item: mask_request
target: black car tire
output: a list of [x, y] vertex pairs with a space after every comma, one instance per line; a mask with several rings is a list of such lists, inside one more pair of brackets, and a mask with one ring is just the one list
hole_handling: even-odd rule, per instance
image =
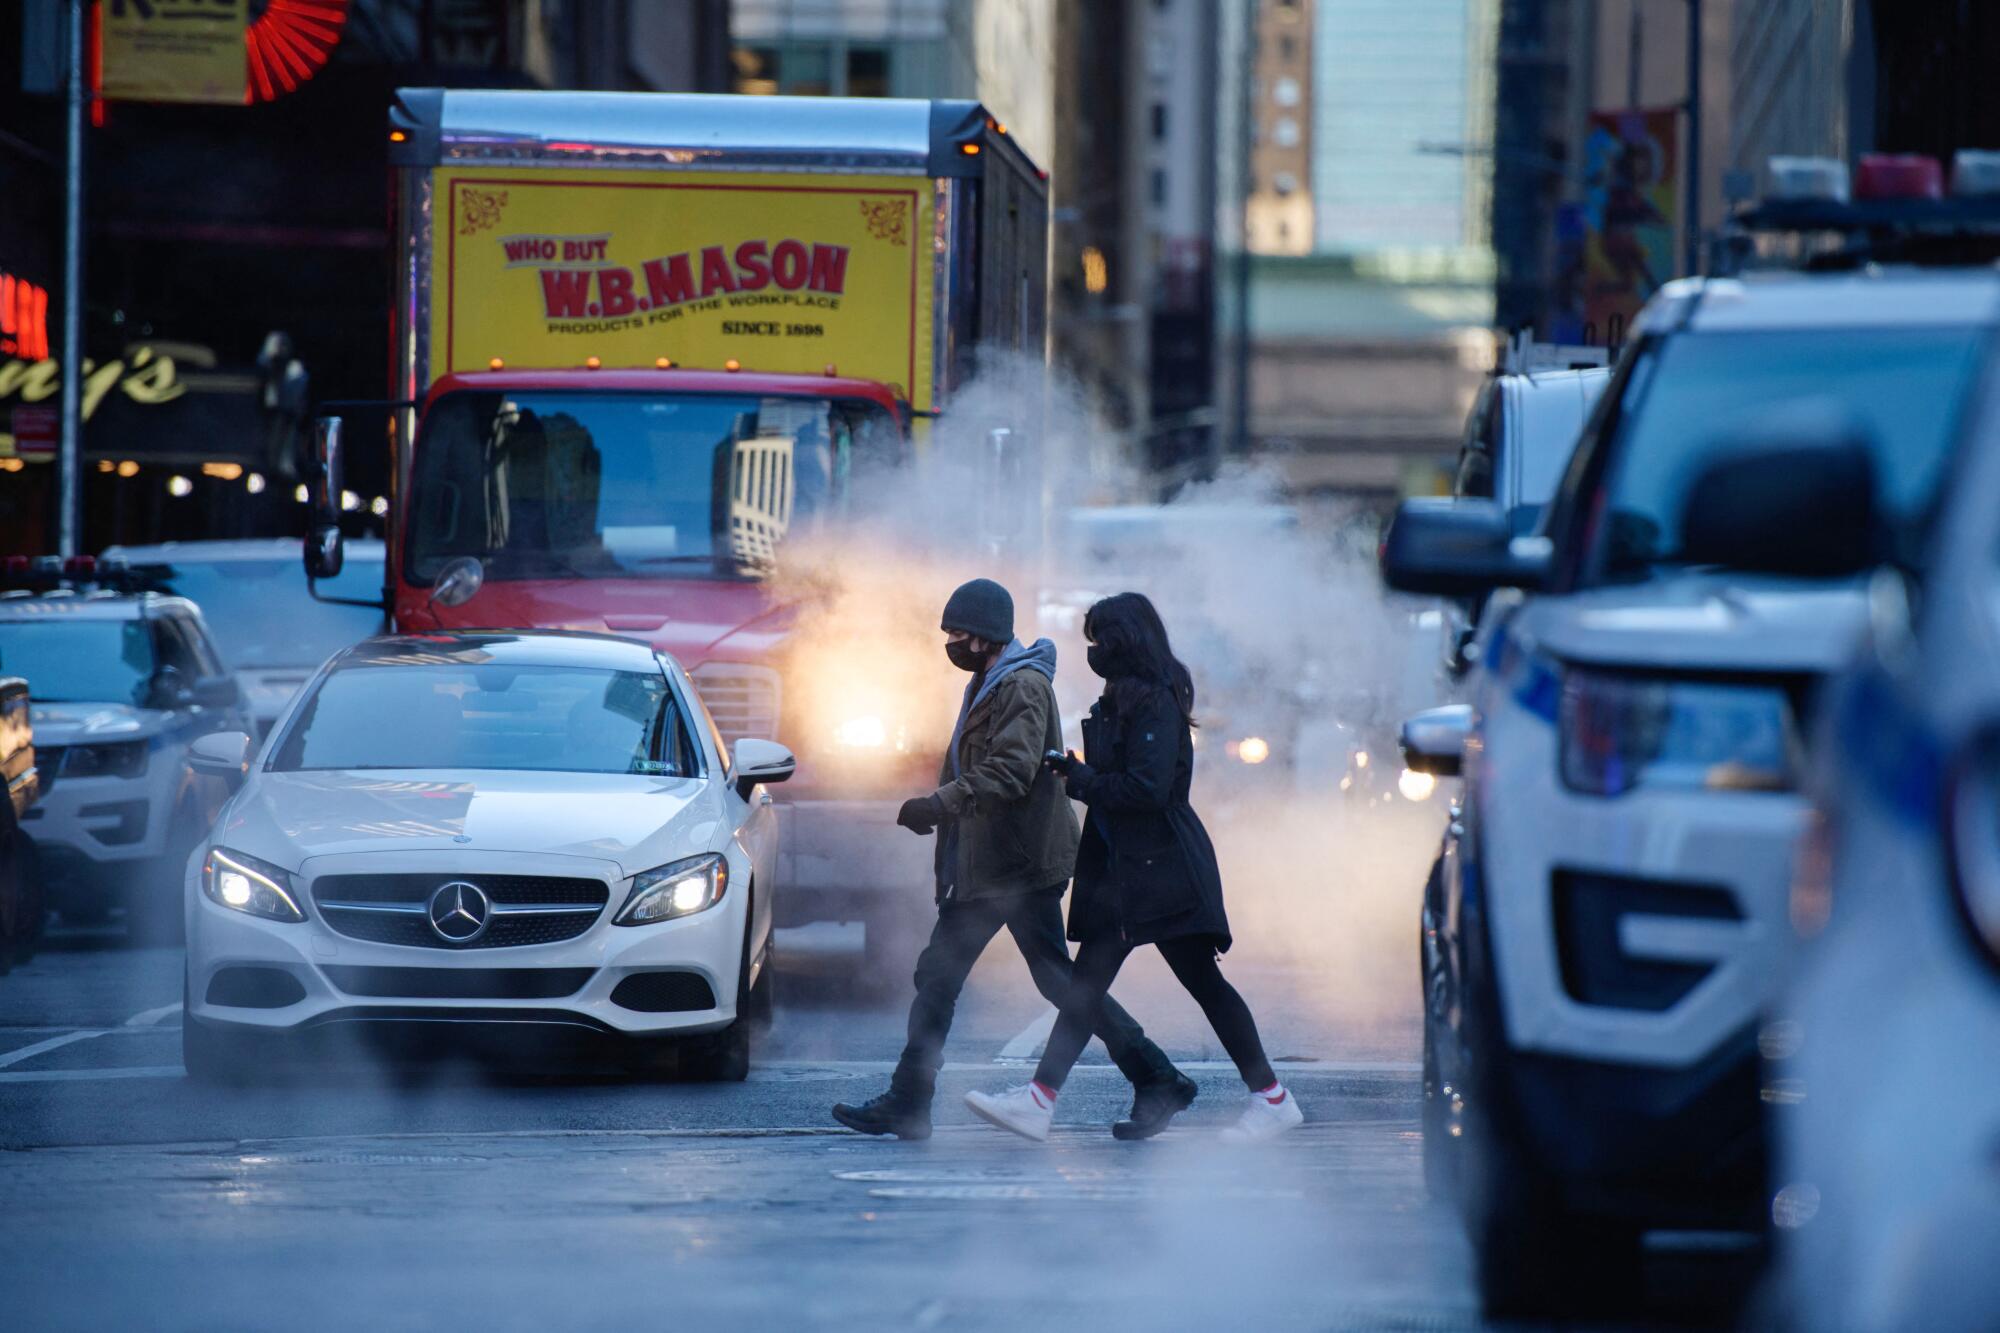
[[191, 990], [184, 970], [181, 1039], [183, 1065], [189, 1079], [202, 1085], [240, 1087], [251, 1081], [255, 1065], [247, 1038], [239, 1034], [214, 1029], [198, 1022], [191, 1015]]
[[1436, 1067], [1431, 1020], [1425, 1016], [1423, 1046], [1422, 1162], [1424, 1182], [1428, 1196], [1435, 1201], [1449, 1201], [1457, 1196], [1458, 1158], [1459, 1141], [1450, 1136], [1450, 1107], [1441, 1087]]
[[762, 970], [748, 994], [746, 1013], [754, 1029], [759, 1033], [767, 1033], [775, 1022], [777, 964], [775, 943], [767, 946]]

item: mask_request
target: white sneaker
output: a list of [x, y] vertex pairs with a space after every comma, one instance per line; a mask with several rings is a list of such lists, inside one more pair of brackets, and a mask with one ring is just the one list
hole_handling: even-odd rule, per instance
[[1304, 1118], [1295, 1096], [1281, 1084], [1274, 1084], [1271, 1089], [1249, 1094], [1247, 1108], [1237, 1122], [1221, 1131], [1222, 1140], [1232, 1143], [1256, 1143], [1270, 1140], [1302, 1124]]
[[1033, 1082], [1012, 1087], [997, 1095], [976, 1091], [966, 1093], [965, 1102], [974, 1114], [991, 1124], [1037, 1142], [1046, 1141], [1051, 1129], [1054, 1099]]

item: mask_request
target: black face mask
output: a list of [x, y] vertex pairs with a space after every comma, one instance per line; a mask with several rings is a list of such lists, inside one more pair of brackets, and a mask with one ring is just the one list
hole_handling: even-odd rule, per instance
[[1101, 644], [1090, 644], [1087, 649], [1086, 658], [1091, 670], [1102, 678], [1108, 680], [1132, 674], [1123, 654]]
[[952, 664], [963, 671], [976, 672], [986, 664], [986, 654], [972, 650], [970, 639], [946, 642], [945, 653]]

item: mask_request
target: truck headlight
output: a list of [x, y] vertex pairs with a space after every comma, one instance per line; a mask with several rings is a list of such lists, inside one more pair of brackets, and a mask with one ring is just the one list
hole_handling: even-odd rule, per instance
[[728, 880], [727, 862], [721, 854], [710, 853], [681, 860], [634, 876], [633, 887], [625, 905], [615, 919], [615, 924], [627, 926], [643, 925], [688, 916], [710, 908], [723, 899]]
[[75, 745], [68, 749], [63, 760], [62, 776], [72, 779], [103, 777], [129, 778], [141, 775], [146, 767], [148, 744], [145, 740], [106, 744]]
[[1601, 796], [1616, 796], [1637, 788], [1780, 791], [1794, 786], [1795, 729], [1788, 694], [1778, 686], [1664, 680], [1589, 670], [1571, 670], [1564, 677], [1559, 710], [1561, 776], [1570, 789]]
[[283, 922], [299, 922], [306, 920], [293, 895], [290, 874], [279, 867], [239, 852], [214, 847], [208, 854], [203, 865], [201, 881], [204, 896], [223, 907], [251, 915]]

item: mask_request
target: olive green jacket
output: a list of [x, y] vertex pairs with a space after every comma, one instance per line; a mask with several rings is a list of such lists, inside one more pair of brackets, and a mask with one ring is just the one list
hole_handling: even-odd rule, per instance
[[956, 779], [949, 754], [942, 765], [937, 797], [945, 813], [936, 856], [939, 901], [964, 901], [1030, 893], [1064, 885], [1073, 873], [1079, 840], [1079, 824], [1058, 776], [1042, 767], [1045, 752], [1062, 747], [1061, 722], [1051, 680], [1040, 670], [1023, 669], [1004, 676], [966, 718], [960, 737]]

